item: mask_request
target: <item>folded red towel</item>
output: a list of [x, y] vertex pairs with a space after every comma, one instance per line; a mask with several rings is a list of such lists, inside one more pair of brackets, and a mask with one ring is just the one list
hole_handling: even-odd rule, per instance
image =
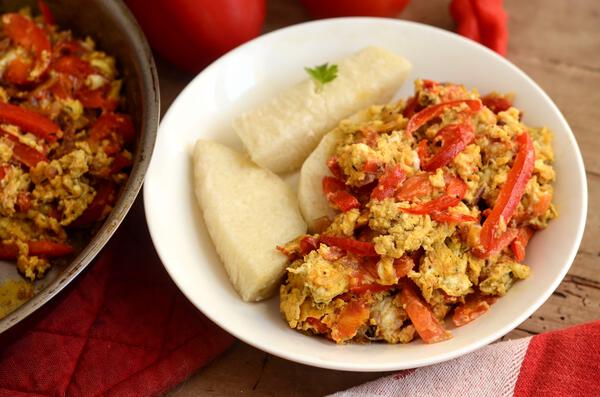
[[168, 276], [155, 253], [146, 228], [140, 200], [106, 249], [89, 269], [35, 315], [2, 336], [0, 348], [0, 396], [39, 396], [43, 395], [90, 396], [102, 395], [121, 396], [147, 396], [160, 394], [175, 386], [227, 348], [234, 339], [209, 321], [187, 301]]
[[541, 334], [537, 336], [494, 344], [462, 357], [432, 366], [400, 372], [333, 395], [337, 397], [355, 397], [368, 395], [385, 396], [441, 396], [445, 397], [526, 396], [600, 396], [600, 320], [558, 331]]

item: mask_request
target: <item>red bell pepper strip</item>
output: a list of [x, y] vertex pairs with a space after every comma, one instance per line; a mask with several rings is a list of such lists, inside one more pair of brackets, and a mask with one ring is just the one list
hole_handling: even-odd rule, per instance
[[357, 198], [348, 192], [346, 190], [346, 186], [343, 181], [333, 177], [327, 176], [323, 178], [322, 183], [323, 192], [330, 203], [336, 208], [343, 212], [346, 212], [355, 208], [360, 208], [360, 204]]
[[124, 144], [130, 144], [135, 138], [135, 129], [131, 118], [127, 115], [109, 112], [105, 112], [94, 123], [91, 127], [89, 134], [91, 140], [98, 142], [109, 137], [114, 134], [121, 139]]
[[473, 250], [474, 255], [485, 259], [497, 255], [510, 245], [518, 235], [517, 229], [509, 228], [502, 234], [492, 242], [492, 244], [489, 248], [481, 247]]
[[117, 153], [113, 160], [113, 162], [109, 172], [110, 176], [116, 174], [120, 172], [124, 169], [130, 167], [133, 163], [132, 159], [129, 158], [125, 156], [121, 153]]
[[12, 141], [12, 154], [15, 159], [26, 166], [31, 168], [36, 166], [39, 162], [44, 161], [48, 161], [45, 155], [37, 150], [26, 145], [20, 142], [18, 138], [0, 129], [0, 136], [4, 136], [8, 140]]
[[[420, 158], [421, 164], [421, 169], [428, 171], [433, 171], [448, 164], [473, 141], [475, 137], [473, 125], [469, 122], [458, 124], [450, 124], [441, 129], [436, 135], [436, 139], [441, 139], [442, 145], [438, 152], [431, 157], [427, 158]], [[421, 157], [423, 150], [420, 142], [418, 154]]]
[[365, 284], [350, 287], [349, 291], [355, 294], [360, 295], [368, 293], [374, 293], [378, 292], [387, 291], [398, 286], [396, 285], [383, 285], [375, 283]]
[[343, 250], [360, 256], [371, 257], [378, 256], [375, 250], [374, 246], [372, 242], [365, 242], [356, 240], [352, 238], [341, 237], [325, 235], [320, 236], [320, 242], [332, 247], [337, 247]]
[[406, 175], [401, 166], [400, 165], [396, 165], [387, 168], [379, 179], [378, 184], [371, 192], [371, 199], [381, 201], [387, 198], [393, 197], [395, 192], [403, 181], [406, 179]]
[[300, 241], [300, 253], [303, 257], [312, 251], [315, 250], [319, 247], [319, 239], [313, 236], [304, 236]]
[[23, 60], [21, 57], [17, 57], [7, 65], [5, 72], [4, 71], [3, 79], [10, 83], [20, 85], [27, 83], [29, 78], [30, 70], [31, 65]]
[[465, 104], [469, 107], [465, 112], [471, 113], [478, 112], [482, 106], [480, 99], [468, 99], [464, 100], [456, 100], [445, 102], [435, 105], [430, 106], [422, 110], [411, 117], [406, 128], [406, 133], [409, 137], [418, 129], [429, 121], [442, 114], [446, 108], [447, 109]]
[[497, 299], [497, 297], [486, 295], [477, 295], [456, 308], [452, 317], [452, 320], [455, 326], [460, 327], [476, 319], [488, 311], [490, 307]]
[[312, 317], [308, 317], [307, 319], [306, 317], [306, 322], [313, 327], [313, 328], [316, 332], [321, 334], [325, 333], [330, 329], [323, 322], [316, 318]]
[[333, 156], [327, 160], [327, 165], [332, 174], [337, 178], [341, 180], [343, 179], [343, 173], [339, 164], [336, 156]]
[[516, 262], [521, 262], [525, 259], [526, 249], [527, 245], [532, 236], [533, 236], [534, 232], [531, 228], [527, 227], [522, 227], [524, 228], [519, 228], [515, 239], [512, 241], [511, 246]]
[[48, 118], [32, 110], [19, 106], [0, 102], [0, 122], [15, 125], [19, 127], [25, 132], [29, 132], [50, 142], [55, 142], [60, 134], [60, 127]]
[[37, 5], [45, 23], [49, 25], [54, 25], [55, 21], [54, 17], [50, 9], [44, 0], [37, 0]]
[[404, 117], [410, 118], [416, 113], [418, 105], [419, 105], [417, 98], [414, 96], [408, 99], [404, 109], [402, 113]]
[[94, 73], [94, 68], [86, 61], [76, 56], [67, 55], [59, 58], [55, 60], [52, 64], [51, 68], [57, 72], [84, 79], [88, 76]]
[[489, 108], [493, 113], [497, 114], [504, 111], [508, 110], [512, 106], [512, 102], [510, 98], [504, 95], [500, 95], [493, 93], [485, 96], [481, 98], [483, 105]]
[[451, 335], [435, 317], [430, 309], [427, 305], [420, 297], [416, 289], [412, 283], [408, 281], [404, 281], [401, 285], [402, 289], [400, 294], [400, 298], [404, 308], [408, 316], [419, 335], [425, 343], [434, 343], [443, 341], [451, 338]]
[[[41, 241], [31, 241], [27, 243], [29, 248], [29, 255], [33, 256], [52, 257], [50, 258], [66, 256], [74, 252], [74, 248], [70, 245], [65, 243], [60, 243], [43, 240]], [[19, 251], [17, 245], [15, 244], [0, 243], [0, 260], [12, 260], [17, 259]]]
[[480, 239], [483, 249], [488, 251], [492, 249], [497, 238], [498, 229], [502, 223], [507, 226], [525, 191], [526, 186], [531, 177], [534, 168], [535, 154], [531, 138], [528, 133], [524, 132], [517, 136], [519, 147], [517, 154], [506, 181], [502, 187], [491, 212], [483, 224], [481, 232]]
[[428, 214], [434, 211], [441, 211], [459, 204], [466, 193], [467, 190], [467, 186], [463, 180], [457, 177], [452, 176], [448, 178], [445, 191], [441, 196], [425, 203], [414, 205], [408, 208], [403, 208], [402, 211], [413, 214]]

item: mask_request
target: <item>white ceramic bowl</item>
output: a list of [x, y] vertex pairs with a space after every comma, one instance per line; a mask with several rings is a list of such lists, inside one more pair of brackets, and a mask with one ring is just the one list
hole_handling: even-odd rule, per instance
[[[344, 18], [304, 23], [267, 34], [231, 51], [199, 74], [176, 99], [161, 123], [154, 153], [146, 178], [144, 196], [147, 220], [154, 244], [169, 274], [192, 303], [213, 321], [238, 338], [269, 353], [304, 364], [333, 369], [357, 371], [384, 371], [418, 367], [454, 358], [494, 341], [510, 331], [532, 314], [553, 292], [567, 272], [576, 254], [583, 233], [587, 209], [587, 187], [582, 159], [572, 132], [559, 110], [543, 90], [514, 65], [486, 48], [452, 33], [424, 25], [396, 20], [371, 18]], [[413, 64], [413, 70], [398, 96], [408, 96], [412, 90], [412, 81], [419, 77], [463, 83], [484, 93], [494, 90], [517, 93], [515, 105], [524, 111], [524, 121], [532, 126], [545, 125], [554, 130], [557, 178], [555, 201], [561, 214], [546, 230], [535, 235], [528, 248], [526, 262], [533, 270], [531, 277], [518, 283], [483, 317], [459, 329], [452, 329], [453, 339], [428, 346], [418, 340], [406, 345], [371, 344], [367, 345], [338, 345], [319, 337], [310, 337], [290, 329], [279, 313], [277, 297], [262, 303], [243, 303], [232, 288], [208, 234], [193, 194], [190, 152], [197, 138], [213, 139], [241, 150], [241, 144], [231, 127], [232, 117], [253, 107], [287, 87], [306, 77], [303, 67], [317, 65], [351, 53], [367, 45], [379, 45], [404, 56]]]

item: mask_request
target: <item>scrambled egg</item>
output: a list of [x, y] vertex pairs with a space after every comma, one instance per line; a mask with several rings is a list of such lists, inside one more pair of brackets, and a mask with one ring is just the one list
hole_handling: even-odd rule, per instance
[[[493, 102], [498, 96], [482, 97], [475, 91], [468, 91], [463, 86], [417, 80], [413, 98], [390, 105], [369, 108], [370, 119], [360, 125], [345, 121], [339, 124], [345, 135], [338, 145], [333, 158], [339, 167], [338, 178], [345, 182], [346, 190], [357, 201], [345, 212], [340, 212], [320, 234], [300, 237], [281, 248], [292, 259], [280, 292], [280, 309], [290, 327], [307, 333], [324, 335], [338, 343], [380, 341], [391, 343], [408, 343], [418, 335], [420, 325], [412, 318], [402, 291], [410, 283], [418, 293], [419, 305], [441, 323], [454, 310], [469, 301], [504, 296], [515, 282], [529, 277], [530, 268], [518, 260], [517, 234], [527, 230], [530, 235], [546, 226], [558, 214], [552, 202], [555, 173], [553, 166], [552, 134], [547, 128], [531, 128], [521, 123], [521, 112], [514, 107]], [[515, 138], [524, 131], [532, 138], [535, 155], [533, 170], [516, 210], [509, 220], [500, 219], [500, 231], [513, 237], [495, 250], [484, 250], [480, 241], [482, 227], [507, 179], [519, 148]], [[443, 153], [445, 141], [456, 142], [456, 137], [443, 132], [461, 123], [467, 123], [472, 135], [460, 136], [467, 141], [441, 165], [434, 168], [426, 165], [436, 153]], [[450, 101], [463, 101], [446, 108], [408, 133], [409, 120], [420, 110]], [[400, 176], [385, 197], [374, 197], [375, 187], [384, 182], [391, 168]], [[465, 100], [480, 101], [481, 107], [472, 112]]]

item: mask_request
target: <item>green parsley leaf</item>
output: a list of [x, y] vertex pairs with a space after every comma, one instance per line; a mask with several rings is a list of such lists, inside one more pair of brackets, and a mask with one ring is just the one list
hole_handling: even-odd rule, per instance
[[326, 63], [312, 68], [305, 67], [306, 71], [312, 79], [313, 79], [317, 86], [317, 91], [321, 91], [324, 85], [332, 81], [337, 77], [338, 67], [336, 64], [328, 65], [330, 64]]

